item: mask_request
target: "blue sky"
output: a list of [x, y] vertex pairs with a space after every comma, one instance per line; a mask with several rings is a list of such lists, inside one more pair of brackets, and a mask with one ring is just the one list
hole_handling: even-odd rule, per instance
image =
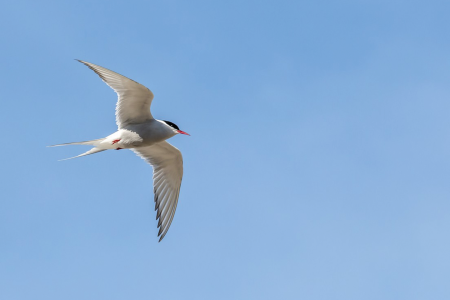
[[[0, 226], [0, 289], [3, 299], [110, 299], [385, 299], [449, 299], [450, 254], [450, 118], [449, 1], [140, 1], [80, 1], [11, 1], [3, 3], [0, 15], [2, 108], [0, 112], [2, 131]], [[114, 109], [117, 96], [91, 70], [76, 62], [76, 58], [104, 66], [146, 85], [156, 95], [151, 109], [156, 118], [172, 121], [193, 136], [176, 136], [169, 141], [184, 153], [184, 176], [178, 209], [167, 237], [158, 244], [152, 191], [151, 168], [130, 151], [109, 151], [69, 161], [57, 162], [88, 150], [83, 146], [46, 149], [48, 145], [103, 137], [115, 131]]]

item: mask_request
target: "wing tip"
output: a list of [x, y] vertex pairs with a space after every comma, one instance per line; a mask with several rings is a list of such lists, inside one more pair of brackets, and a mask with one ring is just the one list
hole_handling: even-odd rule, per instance
[[163, 233], [162, 235], [160, 234], [158, 234], [159, 239], [158, 242], [158, 243], [162, 241], [164, 238], [167, 232]]

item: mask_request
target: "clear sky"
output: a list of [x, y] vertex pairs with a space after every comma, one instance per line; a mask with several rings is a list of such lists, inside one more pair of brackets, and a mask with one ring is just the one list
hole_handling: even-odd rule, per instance
[[[308, 1], [87, 1], [16, 1], [3, 1], [0, 16], [1, 141], [0, 260], [0, 298], [5, 300], [184, 299], [320, 299], [367, 300], [376, 299], [450, 299], [450, 40], [449, 1], [380, 0]], [[152, 110], [154, 117], [171, 121], [193, 136], [176, 136], [169, 141], [184, 154], [184, 176], [177, 212], [166, 238], [158, 244], [152, 189], [151, 168], [129, 150], [105, 152], [64, 162], [57, 161], [89, 150], [83, 146], [45, 148], [53, 144], [99, 138], [116, 131], [114, 113], [116, 94], [91, 71], [73, 59], [81, 59], [112, 69], [149, 87], [155, 95]]]

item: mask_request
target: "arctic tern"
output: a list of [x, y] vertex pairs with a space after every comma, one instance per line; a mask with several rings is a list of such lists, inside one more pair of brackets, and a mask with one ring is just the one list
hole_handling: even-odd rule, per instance
[[174, 216], [178, 201], [183, 172], [183, 162], [181, 152], [170, 144], [166, 140], [178, 134], [190, 135], [180, 130], [177, 125], [169, 121], [154, 119], [150, 111], [150, 106], [154, 97], [153, 93], [146, 87], [126, 77], [100, 66], [85, 61], [77, 60], [92, 70], [110, 87], [118, 94], [118, 100], [116, 106], [116, 122], [119, 129], [108, 137], [87, 141], [61, 144], [50, 146], [79, 145], [91, 145], [95, 147], [84, 153], [68, 159], [84, 156], [112, 149], [118, 150], [123, 149], [130, 149], [150, 164], [153, 168], [153, 181], [156, 216], [159, 230], [158, 235], [160, 241], [164, 238], [170, 226]]

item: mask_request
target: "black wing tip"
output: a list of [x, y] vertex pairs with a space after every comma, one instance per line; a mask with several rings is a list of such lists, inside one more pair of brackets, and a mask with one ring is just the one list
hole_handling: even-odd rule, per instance
[[163, 234], [161, 235], [162, 234], [158, 234], [159, 239], [158, 242], [158, 243], [162, 241], [165, 236], [167, 232]]

